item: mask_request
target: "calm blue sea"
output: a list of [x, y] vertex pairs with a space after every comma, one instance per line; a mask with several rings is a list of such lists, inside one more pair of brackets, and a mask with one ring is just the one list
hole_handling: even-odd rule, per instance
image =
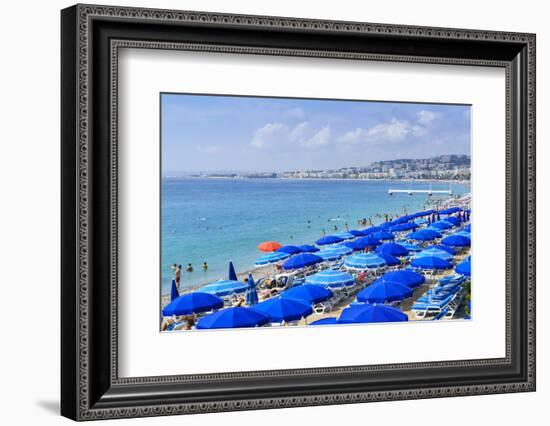
[[[384, 214], [402, 214], [428, 208], [429, 202], [426, 195], [416, 195], [396, 194], [389, 197], [387, 189], [429, 189], [428, 183], [351, 180], [222, 179], [166, 178], [162, 180], [161, 266], [162, 293], [168, 292], [172, 275], [170, 267], [173, 263], [183, 264], [184, 269], [189, 262], [194, 266], [194, 273], [182, 272], [182, 286], [189, 287], [226, 277], [229, 259], [233, 261], [238, 273], [252, 269], [255, 261], [262, 253], [257, 250], [259, 242], [273, 240], [283, 244], [311, 244], [323, 234], [323, 228], [327, 234], [345, 231], [345, 224], [355, 230], [359, 218], [372, 218], [374, 225], [384, 221]], [[456, 196], [470, 191], [468, 185], [453, 184], [452, 189]], [[449, 183], [433, 183], [432, 189], [449, 189]], [[210, 267], [205, 273], [200, 266], [206, 261]], [[435, 200], [443, 198], [432, 196]]]

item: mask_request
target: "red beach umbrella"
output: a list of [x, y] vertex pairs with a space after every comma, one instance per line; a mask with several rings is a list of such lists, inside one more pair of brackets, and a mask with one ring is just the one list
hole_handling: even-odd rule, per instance
[[266, 242], [262, 242], [258, 247], [259, 250], [265, 252], [272, 252], [282, 247], [282, 245], [274, 241], [268, 241]]

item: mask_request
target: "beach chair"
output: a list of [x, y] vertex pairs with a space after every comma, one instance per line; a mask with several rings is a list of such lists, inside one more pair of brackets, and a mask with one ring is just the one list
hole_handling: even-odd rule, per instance
[[431, 298], [427, 296], [423, 296], [414, 302], [411, 309], [417, 319], [424, 319], [428, 314], [432, 314], [436, 315], [446, 308], [448, 309], [445, 315], [448, 318], [453, 318], [457, 305], [452, 303], [456, 297], [456, 294], [451, 294], [443, 298]]
[[433, 317], [432, 320], [439, 320], [445, 317], [447, 314], [450, 308], [446, 307]]
[[334, 297], [323, 302], [320, 302], [314, 305], [313, 306], [313, 313], [317, 315], [319, 315], [331, 312], [334, 308], [335, 304], [334, 300], [335, 296]]
[[170, 324], [167, 326], [166, 331], [177, 331], [182, 329], [185, 325], [185, 321], [179, 321]]
[[439, 281], [440, 284], [449, 284], [451, 283], [456, 284], [460, 284], [464, 282], [466, 280], [464, 276], [459, 274], [454, 274], [456, 275], [449, 275], [442, 277]]

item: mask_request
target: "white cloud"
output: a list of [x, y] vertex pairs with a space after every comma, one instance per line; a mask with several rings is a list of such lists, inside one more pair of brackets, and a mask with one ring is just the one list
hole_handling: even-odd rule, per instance
[[423, 110], [417, 113], [415, 121], [401, 120], [394, 117], [388, 122], [383, 122], [366, 129], [362, 128], [357, 128], [344, 133], [338, 140], [338, 142], [352, 144], [363, 142], [367, 143], [388, 142], [397, 142], [404, 141], [408, 136], [421, 137], [428, 135], [437, 120], [442, 114], [426, 110]]
[[314, 134], [311, 138], [302, 140], [300, 144], [305, 147], [319, 147], [327, 145], [329, 142], [331, 133], [330, 126], [331, 125], [327, 125]]
[[380, 123], [368, 129], [365, 134], [367, 141], [399, 141], [404, 139], [411, 130], [411, 126], [408, 120], [398, 120], [394, 118], [388, 123]]
[[417, 123], [421, 125], [427, 125], [429, 124], [439, 117], [440, 114], [435, 112], [426, 110], [422, 110], [417, 113]]
[[289, 137], [291, 141], [295, 141], [300, 140], [304, 137], [306, 132], [309, 128], [310, 127], [310, 123], [306, 121], [304, 121], [295, 126], [293, 130], [290, 133]]
[[338, 139], [339, 142], [352, 143], [356, 143], [360, 141], [364, 134], [365, 130], [361, 128], [357, 128], [354, 130], [346, 132], [343, 136]]
[[359, 128], [349, 131], [339, 138], [338, 141], [344, 143], [353, 143], [365, 142], [370, 143], [394, 141], [402, 141], [412, 131], [412, 127], [409, 121], [405, 120], [399, 120], [394, 117], [391, 121], [377, 124], [367, 129]]
[[288, 127], [281, 123], [268, 123], [260, 128], [256, 130], [252, 139], [250, 145], [257, 148], [261, 148], [273, 141], [279, 136], [283, 135], [288, 131]]
[[286, 144], [308, 148], [322, 147], [329, 143], [331, 133], [330, 124], [320, 128], [314, 128], [308, 121], [303, 121], [292, 127], [282, 123], [268, 123], [256, 130], [250, 143], [251, 146], [258, 149], [268, 148], [274, 146], [281, 147], [281, 145]]

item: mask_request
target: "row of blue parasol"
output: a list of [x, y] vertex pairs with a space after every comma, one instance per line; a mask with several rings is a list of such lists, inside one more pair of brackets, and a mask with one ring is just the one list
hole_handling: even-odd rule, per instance
[[[432, 246], [417, 253], [411, 264], [412, 268], [427, 269], [452, 269], [452, 261], [455, 250], [450, 246], [454, 245], [459, 247], [469, 245], [470, 241], [469, 237], [456, 233], [443, 239], [441, 244]], [[358, 253], [346, 259], [344, 265], [350, 269], [363, 270], [397, 265], [401, 262], [396, 258], [410, 254], [406, 245], [394, 243], [382, 243], [376, 248], [374, 253]], [[333, 246], [331, 250], [325, 249], [316, 254], [308, 253], [300, 253], [287, 261], [283, 267], [287, 269], [298, 269], [325, 261], [339, 258], [343, 255], [349, 254], [354, 250], [347, 246]], [[232, 294], [242, 293], [255, 287], [249, 284], [254, 282], [250, 274], [248, 284], [238, 281], [232, 262], [230, 262], [228, 280], [221, 280], [208, 285], [202, 288], [203, 292], [212, 293], [222, 297]], [[177, 293], [174, 282], [172, 288], [172, 300]], [[258, 296], [251, 295], [253, 301]]]
[[[384, 241], [394, 240], [393, 232], [401, 232], [418, 228], [418, 224], [408, 221], [427, 215], [434, 214], [433, 210], [403, 216], [395, 220], [361, 230], [353, 230], [340, 234], [323, 236], [314, 243], [319, 246], [329, 246], [321, 250], [311, 245], [296, 246], [290, 245], [281, 247], [274, 252], [262, 256], [255, 262], [256, 266], [261, 266], [280, 262], [294, 255], [302, 253], [315, 253], [324, 261], [331, 261], [336, 260], [349, 253], [348, 249], [355, 251], [378, 246]], [[433, 222], [428, 227], [421, 230], [412, 232], [404, 238], [408, 240], [424, 242], [442, 238], [441, 232], [461, 224], [462, 220], [455, 216], [448, 216], [447, 218]], [[443, 238], [448, 240], [443, 243], [454, 246], [464, 246], [469, 245], [465, 238], [469, 235], [454, 235]], [[438, 213], [448, 215], [461, 210], [457, 207], [441, 211]], [[283, 264], [283, 269], [295, 269], [294, 263]], [[470, 233], [470, 224], [461, 232]], [[305, 263], [302, 267], [312, 265], [310, 256], [310, 261]], [[303, 264], [299, 260], [298, 265]]]
[[[353, 285], [355, 281], [352, 275], [339, 271], [325, 270], [306, 278], [306, 284], [287, 291], [281, 296], [259, 303], [255, 286], [251, 274], [247, 284], [238, 281], [234, 268], [230, 261], [228, 280], [222, 280], [203, 287], [200, 291], [179, 297], [174, 281], [172, 285], [172, 301], [163, 311], [164, 316], [206, 312], [223, 308], [223, 296], [247, 291], [247, 304], [254, 307], [255, 312], [245, 312], [252, 309], [241, 307], [229, 308], [207, 315], [199, 321], [196, 328], [218, 328], [224, 325], [234, 327], [249, 327], [275, 321], [289, 321], [302, 318], [311, 313], [311, 305], [332, 297], [331, 288]], [[451, 246], [461, 247], [470, 245], [470, 224], [459, 232], [442, 239], [442, 244], [424, 250], [408, 241], [397, 243], [385, 242], [395, 239], [392, 233], [415, 229], [419, 226], [406, 221], [433, 213], [433, 210], [402, 217], [387, 223], [360, 231], [354, 230], [342, 234], [326, 236], [316, 241], [319, 246], [333, 244], [322, 250], [310, 245], [280, 247], [277, 251], [265, 255], [256, 264], [274, 263], [295, 255], [282, 266], [286, 269], [297, 269], [316, 264], [323, 261], [336, 259], [368, 247], [376, 248], [375, 253], [359, 253], [347, 259], [348, 266], [355, 265], [361, 269], [399, 264], [397, 257], [406, 256], [412, 251], [418, 253], [411, 266], [423, 269], [445, 269], [453, 266], [450, 262], [455, 252]], [[358, 294], [359, 304], [385, 303], [409, 297], [415, 285], [420, 285], [420, 281], [408, 285], [384, 274], [384, 281], [380, 279]], [[448, 229], [459, 224], [461, 219], [449, 217], [432, 223], [429, 228], [409, 234], [409, 240], [428, 241], [442, 236], [439, 231]], [[456, 266], [457, 273], [470, 276], [470, 258]], [[415, 274], [411, 271], [404, 270], [391, 273]], [[258, 316], [264, 309], [268, 312]]]
[[[339, 271], [325, 270], [309, 277], [305, 284], [286, 291], [280, 296], [257, 304], [252, 308], [237, 307], [223, 309], [201, 318], [197, 324], [198, 329], [252, 327], [264, 325], [271, 322], [293, 321], [306, 317], [312, 313], [311, 305], [328, 299], [333, 296], [330, 289], [354, 284], [353, 275]], [[358, 303], [345, 309], [339, 319], [326, 319], [314, 322], [314, 325], [320, 324], [339, 323], [405, 321], [406, 317], [401, 311], [381, 304], [399, 301], [411, 296], [414, 289], [423, 284], [425, 277], [408, 269], [388, 272], [357, 294]], [[179, 315], [206, 312], [223, 307], [223, 300], [215, 295], [203, 292], [194, 292], [174, 299], [163, 311], [164, 316]], [[457, 272], [470, 277], [470, 267], [471, 257], [456, 266]], [[249, 285], [254, 286], [251, 276], [249, 277]]]
[[339, 318], [332, 317], [324, 318], [313, 322], [309, 325], [323, 325], [346, 324], [378, 323], [397, 322], [403, 322], [408, 321], [407, 315], [397, 308], [382, 304], [358, 303], [359, 304], [351, 305], [343, 310]]

